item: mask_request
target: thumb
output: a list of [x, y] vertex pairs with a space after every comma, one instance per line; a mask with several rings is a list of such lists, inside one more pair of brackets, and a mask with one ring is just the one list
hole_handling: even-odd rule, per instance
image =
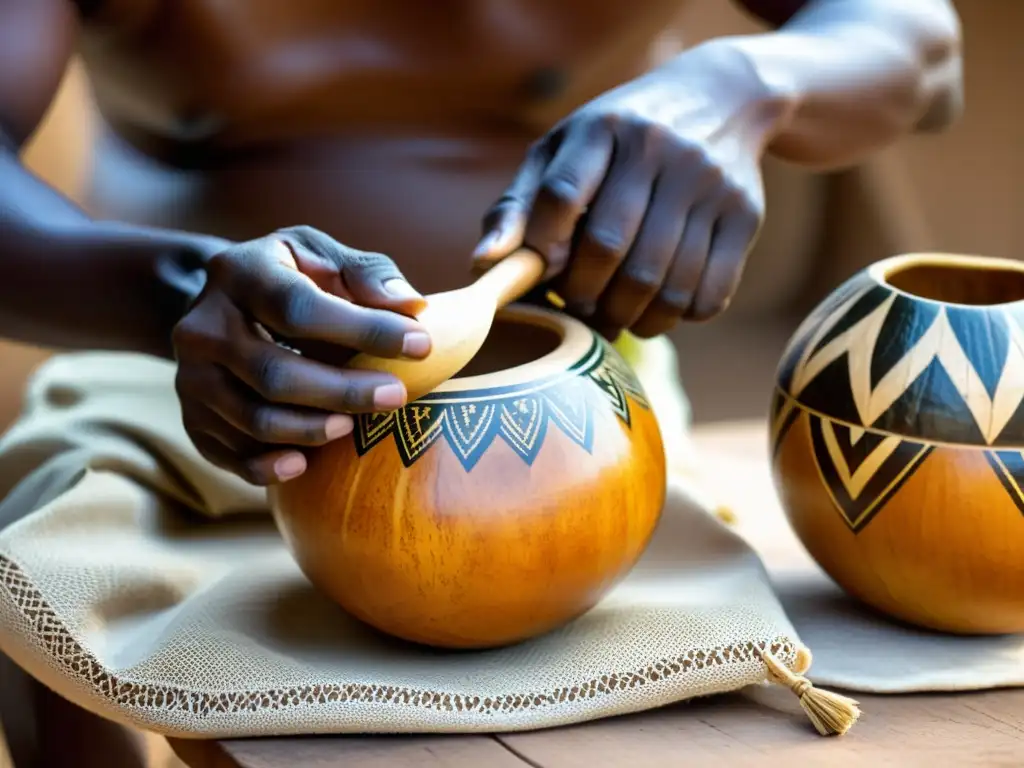
[[279, 260], [287, 266], [298, 269], [313, 280], [323, 290], [341, 296], [345, 294], [355, 303], [372, 308], [388, 310], [413, 317], [419, 314], [427, 305], [426, 299], [410, 285], [395, 263], [383, 253], [362, 251], [342, 244], [326, 234], [308, 226], [299, 226], [280, 231], [279, 235], [290, 247], [282, 250], [294, 257], [287, 260], [279, 255]]
[[473, 267], [478, 268], [486, 267], [502, 259], [522, 245], [531, 209], [548, 162], [548, 154], [544, 143], [532, 147], [512, 183], [484, 216], [484, 233], [473, 254]]
[[350, 251], [345, 260], [342, 270], [342, 278], [354, 302], [365, 306], [389, 310], [410, 316], [417, 316], [427, 305], [426, 299], [407, 280], [394, 262], [383, 254], [378, 253]]
[[492, 209], [485, 218], [484, 234], [473, 253], [473, 267], [478, 268], [489, 266], [505, 257], [521, 245], [525, 232], [527, 220], [526, 209], [517, 201], [504, 200]]

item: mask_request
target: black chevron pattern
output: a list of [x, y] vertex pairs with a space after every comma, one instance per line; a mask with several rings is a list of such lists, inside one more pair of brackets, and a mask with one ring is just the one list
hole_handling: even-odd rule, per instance
[[1018, 307], [949, 305], [914, 298], [874, 282], [864, 273], [848, 282], [804, 323], [784, 352], [778, 375], [778, 388], [806, 408], [836, 420], [927, 441], [998, 447], [1024, 446], [1024, 310]]
[[637, 376], [609, 344], [595, 335], [594, 344], [585, 356], [565, 373], [543, 381], [468, 392], [434, 393], [393, 412], [360, 415], [356, 417], [355, 442], [357, 453], [361, 457], [390, 437], [405, 466], [410, 467], [442, 437], [467, 471], [471, 471], [496, 439], [501, 439], [529, 466], [536, 458], [552, 425], [588, 453], [593, 448], [595, 419], [599, 410], [609, 411], [629, 428], [633, 407], [651, 408]]

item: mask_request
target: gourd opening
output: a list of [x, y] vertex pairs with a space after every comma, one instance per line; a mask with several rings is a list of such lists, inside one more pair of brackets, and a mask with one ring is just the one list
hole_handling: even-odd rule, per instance
[[558, 332], [546, 326], [496, 317], [489, 334], [479, 352], [458, 372], [454, 378], [461, 378], [491, 374], [534, 362], [556, 350], [561, 345], [562, 337]]
[[885, 274], [885, 281], [894, 288], [910, 295], [942, 303], [985, 306], [1010, 303], [1024, 300], [1024, 271], [1010, 266], [996, 266], [982, 262], [975, 264], [969, 258], [953, 263], [938, 263], [920, 262], [896, 267]]

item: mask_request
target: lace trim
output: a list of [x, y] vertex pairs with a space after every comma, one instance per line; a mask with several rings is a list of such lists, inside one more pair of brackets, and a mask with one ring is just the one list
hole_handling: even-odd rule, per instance
[[69, 675], [90, 684], [97, 693], [121, 706], [142, 709], [183, 710], [199, 717], [324, 704], [330, 702], [358, 702], [407, 706], [490, 715], [557, 705], [625, 690], [711, 667], [742, 663], [763, 663], [760, 653], [766, 650], [789, 665], [796, 662], [796, 648], [790, 640], [780, 636], [769, 643], [749, 641], [707, 649], [691, 650], [677, 657], [661, 659], [635, 671], [601, 675], [579, 685], [556, 688], [545, 692], [525, 692], [493, 697], [484, 697], [404, 687], [368, 684], [322, 684], [247, 691], [212, 693], [166, 684], [147, 684], [123, 680], [103, 667], [97, 659], [77, 642], [38, 590], [14, 561], [0, 554], [0, 583], [26, 619], [52, 659]]

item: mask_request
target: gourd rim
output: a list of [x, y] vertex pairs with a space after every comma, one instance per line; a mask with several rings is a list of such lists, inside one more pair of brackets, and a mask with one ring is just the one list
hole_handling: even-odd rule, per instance
[[991, 307], [1009, 306], [1024, 303], [1024, 298], [1007, 301], [995, 301], [984, 304], [971, 304], [933, 298], [907, 291], [892, 284], [889, 280], [898, 273], [915, 267], [928, 266], [954, 270], [1005, 272], [1010, 271], [1024, 274], [1024, 263], [1009, 258], [935, 251], [936, 252], [915, 252], [897, 255], [877, 261], [866, 268], [866, 272], [872, 280], [897, 294], [916, 301], [946, 306], [980, 309]]
[[587, 354], [593, 345], [594, 334], [582, 323], [561, 313], [535, 307], [515, 304], [500, 309], [495, 315], [495, 321], [532, 325], [552, 332], [560, 339], [555, 349], [530, 361], [507, 369], [465, 377], [456, 376], [446, 381], [435, 389], [433, 393], [452, 392], [461, 392], [519, 385], [539, 380], [557, 374], [563, 373]]

